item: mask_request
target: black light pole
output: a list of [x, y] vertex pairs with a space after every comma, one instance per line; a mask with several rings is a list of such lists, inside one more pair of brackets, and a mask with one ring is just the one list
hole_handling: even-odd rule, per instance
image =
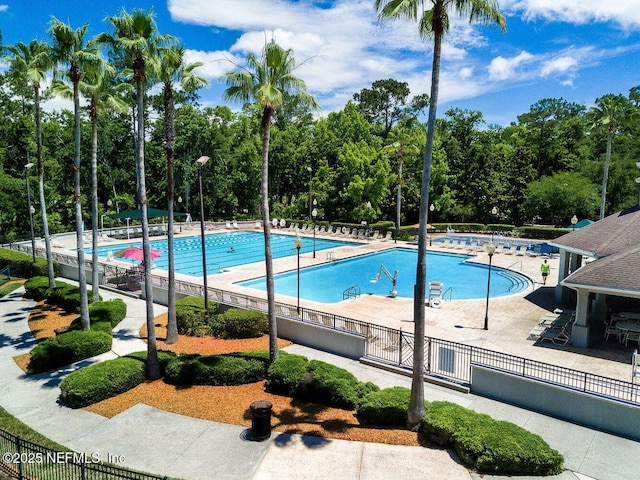
[[25, 178], [26, 184], [28, 205], [30, 224], [30, 230], [32, 250], [32, 258], [34, 263], [36, 262], [35, 243], [34, 229], [33, 220], [33, 215], [35, 211], [34, 207], [31, 204], [30, 187], [28, 177], [28, 171], [35, 165], [30, 162], [25, 165]]
[[[495, 222], [495, 218], [498, 212], [497, 207], [494, 206], [491, 211], [492, 217], [493, 215], [493, 219]], [[494, 232], [492, 228], [491, 231], [491, 244], [493, 244], [494, 243], [493, 238]]]
[[297, 234], [294, 240], [294, 244], [297, 251], [297, 310], [298, 316], [300, 313], [300, 249], [303, 243], [302, 238]]
[[206, 258], [205, 245], [204, 211], [202, 180], [202, 169], [205, 164], [209, 160], [209, 156], [201, 156], [196, 162], [198, 165], [198, 177], [199, 185], [200, 207], [201, 240], [202, 260], [203, 273], [204, 293], [205, 319], [208, 325], [209, 319], [208, 287], [207, 280]]
[[575, 215], [573, 215], [572, 219], [571, 217], [572, 231], [575, 231], [575, 225], [577, 224], [578, 220], [577, 216]]
[[313, 239], [313, 257], [315, 260], [316, 256], [316, 218], [318, 213], [315, 207], [312, 211], [313, 225], [313, 234], [314, 232]]
[[[179, 207], [181, 210], [182, 206], [182, 202], [183, 200], [181, 196], [179, 196], [177, 201], [178, 201]], [[180, 228], [179, 232], [182, 233], [182, 220], [180, 223]]]
[[[430, 221], [433, 222], [433, 213], [435, 210], [435, 205], [433, 204], [431, 204], [429, 208], [429, 209], [431, 216]], [[429, 246], [432, 246], [432, 239], [433, 231], [431, 236], [430, 234], [429, 237]]]
[[488, 330], [488, 310], [489, 306], [490, 284], [490, 277], [491, 273], [492, 257], [495, 252], [496, 248], [492, 243], [486, 245], [486, 250], [488, 254], [489, 258], [488, 280], [487, 287], [486, 310], [485, 315], [484, 326], [484, 330]]
[[312, 168], [309, 166], [307, 169], [309, 173], [309, 219], [312, 220]]

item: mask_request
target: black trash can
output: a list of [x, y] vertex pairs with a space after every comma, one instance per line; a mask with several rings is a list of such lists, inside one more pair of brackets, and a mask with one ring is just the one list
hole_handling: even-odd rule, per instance
[[270, 438], [271, 432], [271, 419], [272, 403], [265, 400], [252, 402], [250, 405], [252, 424], [252, 440], [261, 441]]

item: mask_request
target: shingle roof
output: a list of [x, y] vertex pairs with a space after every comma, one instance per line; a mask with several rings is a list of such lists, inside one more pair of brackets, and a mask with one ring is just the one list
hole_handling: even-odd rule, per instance
[[579, 269], [567, 277], [562, 283], [567, 286], [574, 285], [592, 286], [596, 289], [606, 289], [624, 291], [629, 293], [640, 294], [640, 206], [636, 206], [630, 208], [612, 215], [579, 230], [562, 236], [552, 242], [556, 246], [572, 251], [588, 253], [598, 259]]
[[555, 239], [552, 244], [566, 249], [587, 252], [596, 258], [612, 255], [626, 250], [640, 244], [640, 206], [637, 205], [607, 217], [601, 220]]

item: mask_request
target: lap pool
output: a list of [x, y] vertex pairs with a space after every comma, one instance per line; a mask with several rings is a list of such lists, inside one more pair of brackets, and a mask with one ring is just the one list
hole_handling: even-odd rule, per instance
[[[413, 292], [417, 261], [417, 251], [412, 249], [394, 248], [387, 251], [364, 255], [300, 270], [300, 297], [306, 299], [323, 303], [335, 303], [343, 300], [343, 292], [353, 286], [359, 286], [361, 295], [372, 294], [388, 296], [392, 288], [392, 282], [384, 271], [380, 271], [382, 264], [392, 277], [396, 269], [398, 271], [396, 288], [398, 297], [413, 298]], [[464, 255], [433, 252], [427, 252], [427, 282], [435, 281], [444, 283], [445, 298], [449, 300], [449, 294], [453, 300], [486, 298], [488, 266], [465, 262], [469, 257]], [[490, 297], [496, 297], [509, 295], [523, 291], [532, 286], [531, 280], [524, 275], [497, 267], [492, 267], [491, 276]], [[276, 293], [297, 297], [297, 271], [291, 271], [274, 276]], [[265, 277], [238, 283], [243, 286], [266, 291]], [[372, 282], [377, 276], [381, 278], [376, 282]]]
[[[205, 249], [208, 275], [219, 273], [227, 268], [251, 263], [264, 261], [264, 237], [262, 231], [238, 231], [233, 232], [209, 234], [205, 235]], [[194, 276], [203, 276], [201, 241], [200, 236], [174, 238], [175, 268], [176, 273]], [[297, 254], [294, 244], [294, 235], [271, 233], [272, 254], [274, 259]], [[155, 268], [168, 270], [168, 244], [167, 239], [150, 241], [150, 247], [161, 251], [161, 256], [154, 260]], [[318, 251], [350, 245], [357, 246], [362, 244], [352, 242], [322, 238], [315, 238], [315, 250]], [[109, 251], [113, 254], [129, 246], [142, 246], [142, 241], [98, 247], [98, 257], [108, 258]], [[305, 240], [301, 248], [300, 254], [312, 252], [314, 247], [312, 239], [304, 236]], [[87, 249], [87, 254], [91, 254], [91, 250]]]

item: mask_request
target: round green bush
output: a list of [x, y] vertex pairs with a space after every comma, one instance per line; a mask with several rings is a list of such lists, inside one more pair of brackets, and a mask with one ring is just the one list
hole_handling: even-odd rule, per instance
[[328, 363], [317, 360], [311, 360], [307, 366], [307, 370], [309, 374], [308, 381], [299, 389], [303, 397], [322, 403], [329, 406], [334, 406], [340, 408], [353, 409], [357, 407], [363, 397], [372, 391], [380, 389], [372, 383], [365, 384], [359, 381], [351, 372]]
[[280, 352], [278, 359], [272, 363], [268, 370], [267, 375], [266, 389], [270, 392], [286, 395], [293, 395], [307, 375], [307, 367], [309, 360], [304, 356], [293, 354], [286, 354], [286, 352]]
[[211, 322], [210, 334], [216, 337], [227, 339], [233, 339], [256, 338], [260, 337], [268, 332], [268, 317], [263, 313], [258, 311], [235, 308], [231, 308], [223, 313], [216, 316], [215, 321]]
[[91, 323], [105, 321], [110, 323], [112, 329], [126, 317], [127, 309], [127, 304], [121, 299], [117, 298], [107, 301], [99, 301], [89, 305], [89, 314]]
[[131, 356], [127, 356], [95, 364], [76, 371], [64, 378], [60, 385], [61, 392], [60, 399], [63, 404], [72, 408], [79, 408], [87, 406], [127, 391], [142, 383], [145, 378], [145, 361]]
[[[46, 293], [49, 288], [49, 281], [48, 277], [44, 276], [37, 276], [32, 278], [25, 282], [24, 286], [25, 290], [24, 298], [29, 298], [38, 301], [46, 299]], [[62, 282], [56, 281], [56, 286], [62, 286]]]
[[380, 426], [392, 425], [397, 426], [405, 426], [407, 421], [407, 414], [409, 407], [410, 397], [411, 393], [410, 389], [403, 387], [393, 387], [369, 393], [361, 402], [357, 410], [359, 418], [368, 424]]
[[[206, 324], [205, 317], [204, 298], [189, 296], [176, 301], [176, 318], [178, 331], [180, 334], [192, 336], [203, 336], [209, 334], [209, 326]], [[218, 309], [219, 304], [209, 301], [209, 317], [213, 318]]]
[[466, 464], [483, 472], [499, 474], [550, 475], [559, 474], [563, 469], [564, 458], [540, 437], [512, 423], [494, 420], [490, 416], [478, 413], [453, 403], [440, 401], [430, 403], [422, 422], [423, 435], [440, 446], [454, 449]]
[[27, 368], [29, 373], [39, 373], [47, 371], [85, 359], [109, 351], [112, 344], [112, 334], [101, 331], [70, 331], [70, 332], [43, 341], [32, 349], [30, 361]]
[[207, 356], [193, 355], [180, 355], [166, 364], [165, 379], [168, 383], [179, 385], [239, 385], [256, 382], [265, 378], [265, 362], [255, 359], [250, 359], [228, 355], [211, 355]]

